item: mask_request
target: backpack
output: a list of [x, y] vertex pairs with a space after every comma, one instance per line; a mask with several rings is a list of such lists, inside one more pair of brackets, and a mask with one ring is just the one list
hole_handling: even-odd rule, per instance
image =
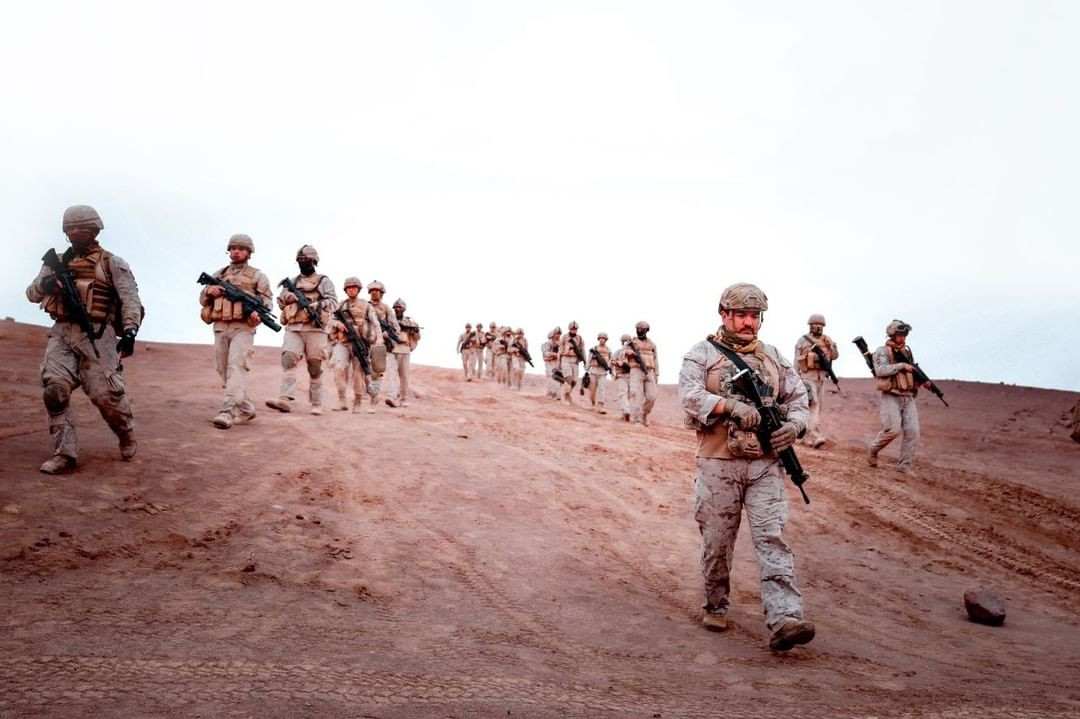
[[[122, 318], [123, 314], [123, 308], [121, 299], [114, 289], [113, 294], [115, 301], [115, 310], [112, 327], [117, 338], [123, 336], [124, 330]], [[111, 262], [112, 253], [103, 249], [102, 256], [102, 261], [106, 275], [111, 286], [115, 288], [113, 281]], [[140, 315], [139, 326], [141, 327], [146, 313], [144, 305], [140, 302]]]

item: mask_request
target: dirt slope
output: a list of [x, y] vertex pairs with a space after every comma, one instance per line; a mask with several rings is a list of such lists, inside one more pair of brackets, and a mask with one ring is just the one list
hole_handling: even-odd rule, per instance
[[[681, 428], [673, 388], [664, 386], [653, 427], [643, 428], [546, 400], [537, 376], [520, 395], [489, 383], [462, 383], [457, 371], [417, 366], [414, 379], [422, 400], [377, 415], [278, 413], [263, 408], [254, 423], [223, 432], [209, 424], [221, 397], [209, 346], [143, 344], [126, 365], [140, 443], [134, 462], [120, 462], [115, 441], [82, 393], [75, 397], [82, 451], [78, 473], [51, 478], [36, 471], [50, 451], [37, 378], [44, 328], [2, 322], [0, 334], [0, 603], [0, 717], [472, 717], [689, 717], [835, 716], [1080, 717], [1080, 554], [1080, 446], [1068, 440], [1062, 419], [1074, 398], [1063, 392], [957, 382], [941, 383], [952, 408], [920, 396], [924, 435], [916, 479], [865, 464], [865, 443], [877, 428], [876, 400], [869, 380], [842, 380], [844, 395], [829, 394], [826, 428], [833, 441], [825, 451], [801, 450], [813, 504], [804, 506], [792, 486], [789, 534], [809, 615], [820, 631], [814, 643], [782, 656], [767, 651], [752, 551], [744, 535], [737, 546], [731, 632], [719, 636], [700, 629], [696, 525], [692, 518], [692, 436]], [[1000, 629], [970, 623], [962, 607], [964, 590], [990, 587], [1008, 599], [1009, 617]], [[276, 351], [258, 349], [252, 392], [259, 403], [274, 394], [279, 376]]]

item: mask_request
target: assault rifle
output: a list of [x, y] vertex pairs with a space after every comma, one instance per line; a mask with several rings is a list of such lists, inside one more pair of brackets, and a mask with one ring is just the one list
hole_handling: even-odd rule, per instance
[[319, 310], [311, 302], [302, 291], [297, 288], [290, 278], [285, 277], [279, 284], [291, 292], [296, 298], [297, 303], [300, 308], [306, 311], [309, 317], [316, 326], [321, 329], [325, 329], [325, 326], [321, 318]]
[[244, 312], [248, 314], [254, 313], [258, 315], [262, 323], [276, 332], [282, 329], [269, 309], [256, 297], [242, 290], [229, 282], [202, 272], [196, 281], [200, 284], [210, 286], [216, 286], [222, 289], [226, 298], [232, 302], [238, 302], [242, 304]]
[[838, 379], [834, 372], [831, 361], [820, 346], [815, 343], [811, 343], [811, 350], [816, 356], [820, 367], [825, 372], [827, 376], [837, 388], [839, 390], [840, 388]]
[[[761, 415], [761, 422], [757, 431], [763, 449], [766, 453], [771, 450], [771, 434], [784, 424], [774, 400], [772, 387], [760, 381], [750, 368], [745, 368], [731, 377], [732, 387], [752, 402]], [[786, 472], [800, 492], [806, 504], [811, 503], [803, 487], [809, 476], [803, 469], [793, 447], [788, 447], [777, 454]]]
[[596, 348], [590, 348], [590, 356], [599, 364], [602, 369], [609, 373], [612, 373], [612, 367], [600, 354]]
[[577, 336], [569, 335], [568, 339], [574, 351], [578, 362], [581, 362], [585, 367], [579, 391], [580, 396], [584, 396], [584, 390], [590, 386], [591, 380], [587, 370], [588, 363], [579, 344], [579, 341], [574, 341], [578, 338], [583, 345], [583, 339], [580, 339], [580, 335]]
[[106, 323], [104, 321], [99, 331], [94, 332], [92, 320], [86, 307], [77, 290], [74, 277], [69, 267], [57, 254], [54, 248], [50, 248], [42, 258], [43, 263], [53, 270], [55, 281], [61, 285], [61, 299], [64, 305], [86, 335], [96, 357], [101, 358], [95, 342], [103, 335]]
[[626, 345], [634, 355], [634, 358], [642, 372], [645, 372], [645, 363], [640, 352], [632, 339]]
[[530, 366], [535, 367], [532, 361], [531, 356], [526, 347], [520, 344], [515, 340], [512, 343], [512, 345], [518, 348], [521, 355], [526, 361]]
[[356, 321], [350, 310], [346, 308], [335, 309], [334, 315], [343, 325], [346, 336], [350, 343], [353, 356], [360, 362], [361, 369], [366, 376], [370, 377], [372, 373], [369, 354], [370, 347], [368, 343], [356, 333], [355, 327]]
[[[919, 385], [926, 385], [931, 393], [938, 397], [947, 407], [949, 406], [943, 395], [943, 391], [937, 386], [913, 359], [911, 351], [897, 352], [897, 359], [912, 366], [913, 380]], [[872, 356], [864, 339], [858, 335], [853, 341], [865, 358], [872, 373], [876, 376]]]
[[389, 341], [388, 343], [387, 350], [390, 351], [398, 344], [404, 343], [404, 341], [393, 327], [387, 320], [381, 319], [379, 321], [382, 329], [386, 334]]

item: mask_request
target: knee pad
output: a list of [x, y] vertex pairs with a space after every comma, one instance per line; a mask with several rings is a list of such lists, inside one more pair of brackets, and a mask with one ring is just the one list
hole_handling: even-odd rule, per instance
[[295, 368], [299, 361], [301, 355], [287, 351], [282, 351], [282, 367], [287, 370]]
[[322, 361], [317, 359], [307, 359], [307, 367], [309, 375], [314, 378], [320, 377], [322, 373]]
[[49, 413], [54, 415], [62, 413], [68, 407], [70, 399], [70, 391], [68, 387], [61, 383], [51, 382], [45, 386], [43, 393], [43, 401]]

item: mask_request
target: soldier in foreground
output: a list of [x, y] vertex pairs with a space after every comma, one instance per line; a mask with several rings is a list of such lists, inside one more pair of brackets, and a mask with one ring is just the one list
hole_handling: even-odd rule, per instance
[[650, 327], [646, 321], [640, 321], [635, 326], [636, 337], [629, 341], [626, 356], [630, 363], [629, 388], [631, 411], [634, 421], [648, 426], [649, 422], [648, 418], [655, 404], [657, 393], [658, 366], [656, 344], [646, 337]]
[[305, 359], [309, 380], [310, 414], [322, 415], [322, 383], [323, 363], [328, 347], [328, 326], [330, 315], [337, 307], [336, 291], [329, 277], [315, 272], [319, 257], [316, 248], [305, 244], [297, 252], [296, 259], [300, 272], [296, 277], [281, 280], [282, 289], [277, 298], [277, 303], [282, 312], [281, 319], [285, 329], [282, 353], [282, 365], [283, 371], [278, 398], [265, 401], [268, 407], [289, 413], [296, 398], [296, 387], [300, 361]]
[[568, 326], [568, 333], [561, 338], [559, 355], [560, 361], [559, 368], [565, 380], [563, 386], [563, 397], [567, 403], [573, 404], [572, 393], [578, 382], [578, 362], [585, 363], [584, 340], [578, 333], [579, 324], [575, 321], [571, 321]]
[[824, 334], [825, 318], [820, 314], [812, 314], [808, 319], [809, 332], [801, 337], [796, 343], [795, 352], [796, 364], [799, 374], [808, 385], [810, 418], [807, 433], [803, 441], [816, 449], [828, 440], [820, 430], [820, 415], [823, 402], [827, 373], [821, 358], [823, 357], [830, 363], [838, 358], [838, 349], [836, 344], [829, 336]]
[[[245, 390], [250, 361], [254, 353], [254, 335], [262, 319], [257, 311], [229, 297], [221, 286], [209, 284], [200, 291], [201, 316], [204, 321], [213, 325], [216, 367], [225, 389], [223, 401], [219, 412], [211, 422], [220, 429], [228, 429], [235, 423], [243, 423], [252, 420], [256, 416], [255, 407]], [[272, 298], [269, 281], [265, 273], [247, 263], [254, 249], [253, 240], [247, 234], [234, 234], [227, 243], [227, 252], [231, 263], [214, 273], [213, 277], [234, 287], [245, 293], [269, 310]]]
[[616, 388], [616, 394], [622, 419], [627, 422], [631, 422], [631, 409], [629, 388], [630, 366], [627, 356], [629, 343], [631, 339], [630, 334], [623, 334], [620, 339], [621, 346], [612, 353], [611, 362], [614, 374], [613, 382]]
[[390, 407], [406, 407], [408, 403], [409, 381], [411, 369], [411, 354], [415, 349], [421, 336], [420, 327], [411, 317], [405, 316], [406, 304], [404, 300], [399, 297], [392, 306], [396, 320], [401, 330], [404, 342], [396, 344], [389, 356], [393, 365], [389, 373], [391, 386], [395, 374], [397, 378], [396, 388], [388, 389], [388, 396], [385, 401]]
[[387, 354], [390, 350], [405, 341], [401, 334], [400, 327], [397, 322], [396, 315], [386, 303], [382, 301], [385, 290], [384, 284], [376, 280], [368, 284], [368, 290], [371, 306], [375, 309], [378, 319], [382, 342], [372, 347], [372, 377], [368, 385], [368, 391], [372, 401], [367, 412], [372, 413], [379, 402], [378, 398], [381, 387], [381, 379], [388, 365]]
[[121, 457], [128, 461], [137, 453], [133, 418], [118, 357], [130, 357], [142, 318], [142, 307], [135, 279], [127, 263], [100, 246], [96, 237], [105, 226], [95, 209], [85, 205], [68, 207], [63, 216], [62, 229], [72, 246], [59, 258], [51, 248], [38, 275], [25, 291], [28, 300], [39, 304], [55, 322], [50, 330], [41, 372], [44, 404], [48, 412], [48, 425], [53, 444], [53, 455], [40, 466], [40, 472], [56, 474], [75, 467], [78, 456], [77, 434], [69, 405], [71, 392], [80, 385], [118, 439]]
[[589, 357], [588, 370], [590, 377], [590, 384], [588, 391], [590, 406], [601, 414], [606, 414], [605, 403], [605, 381], [612, 367], [611, 363], [612, 351], [607, 345], [608, 336], [606, 332], [600, 332], [597, 338], [599, 343], [589, 350]]
[[[802, 597], [795, 582], [793, 553], [781, 534], [788, 515], [783, 469], [776, 453], [791, 447], [807, 425], [808, 407], [806, 387], [790, 363], [773, 346], [760, 342], [757, 336], [768, 301], [763, 291], [751, 284], [740, 283], [725, 288], [720, 301], [721, 326], [716, 334], [693, 346], [683, 359], [678, 388], [680, 402], [697, 432], [695, 499], [695, 515], [701, 534], [701, 563], [705, 589], [703, 625], [711, 631], [726, 631], [729, 605], [731, 560], [744, 506], [760, 568], [761, 594], [772, 650], [785, 651], [814, 639], [815, 626], [804, 619]], [[785, 419], [777, 430], [762, 438], [756, 431], [762, 419], [759, 409], [733, 388], [733, 381], [746, 367], [768, 386]]]
[[526, 362], [525, 356], [528, 351], [528, 343], [522, 328], [517, 328], [508, 346], [509, 368], [509, 388], [520, 391], [522, 388]]
[[[352, 412], [360, 414], [364, 395], [369, 396], [369, 413], [378, 395], [377, 380], [370, 374], [373, 361], [374, 348], [382, 343], [378, 314], [372, 304], [358, 296], [363, 287], [359, 278], [353, 276], [345, 278], [344, 287], [346, 296], [334, 313], [329, 329], [330, 338], [333, 342], [330, 360], [337, 393], [337, 411], [349, 410], [347, 392], [350, 376], [353, 390]], [[361, 340], [362, 347], [355, 347], [349, 332]], [[365, 355], [367, 362], [359, 355]]]
[[[879, 392], [879, 410], [882, 427], [870, 445], [868, 459], [870, 466], [877, 467], [879, 452], [897, 437], [903, 435], [897, 469], [907, 474], [914, 474], [912, 463], [920, 432], [916, 397], [919, 386], [914, 378], [913, 355], [906, 341], [912, 326], [900, 320], [894, 320], [886, 326], [887, 342], [873, 352], [874, 374], [876, 378], [876, 387]], [[930, 386], [928, 381], [923, 386]]]
[[476, 343], [476, 334], [473, 330], [471, 323], [466, 323], [464, 331], [459, 337], [457, 343], [457, 352], [461, 355], [464, 378], [466, 382], [472, 381], [472, 377], [475, 361], [473, 356]]

